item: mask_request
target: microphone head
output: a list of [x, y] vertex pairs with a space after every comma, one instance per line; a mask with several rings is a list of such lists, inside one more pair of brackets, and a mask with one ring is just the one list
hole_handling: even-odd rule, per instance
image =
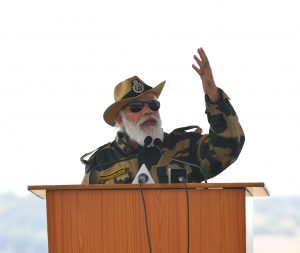
[[161, 139], [159, 138], [155, 138], [153, 142], [153, 143], [155, 147], [159, 147], [162, 143]]
[[151, 136], [147, 136], [144, 140], [144, 147], [148, 147], [151, 143], [153, 139]]
[[144, 173], [141, 173], [138, 177], [138, 183], [143, 184], [147, 183], [149, 179], [148, 175]]

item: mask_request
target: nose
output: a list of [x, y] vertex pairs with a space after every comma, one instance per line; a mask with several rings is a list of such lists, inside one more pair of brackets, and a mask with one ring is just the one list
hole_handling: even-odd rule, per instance
[[148, 103], [145, 103], [142, 111], [144, 115], [148, 115], [153, 114], [153, 110], [150, 109], [148, 105]]

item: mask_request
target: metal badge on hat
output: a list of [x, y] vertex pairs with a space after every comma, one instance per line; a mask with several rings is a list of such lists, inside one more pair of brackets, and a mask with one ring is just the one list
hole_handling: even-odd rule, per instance
[[133, 79], [135, 80], [132, 80], [132, 90], [136, 93], [140, 93], [144, 92], [145, 86], [144, 88], [144, 84], [137, 79]]

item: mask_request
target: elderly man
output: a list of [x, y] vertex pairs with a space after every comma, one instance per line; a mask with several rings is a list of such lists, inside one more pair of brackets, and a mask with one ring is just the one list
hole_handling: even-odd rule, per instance
[[[201, 47], [198, 51], [199, 56], [193, 55], [197, 65], [192, 65], [193, 69], [199, 74], [205, 95], [206, 109], [210, 129], [208, 134], [202, 134], [202, 130], [195, 126], [179, 128], [169, 133], [162, 132], [159, 110], [160, 104], [158, 98], [163, 89], [165, 81], [153, 88], [148, 85], [138, 77], [134, 76], [120, 83], [115, 87], [114, 94], [115, 102], [105, 110], [103, 117], [105, 122], [112, 126], [117, 126], [119, 130], [114, 141], [106, 144], [95, 151], [86, 154], [80, 159], [85, 165], [85, 174], [82, 184], [108, 184], [131, 183], [140, 169], [141, 165], [145, 164], [154, 181], [158, 183], [166, 183], [169, 179], [169, 172], [184, 169], [187, 182], [200, 182], [218, 175], [238, 158], [244, 143], [245, 137], [237, 116], [229, 101], [228, 97], [221, 89], [216, 86], [208, 59], [203, 49]], [[84, 159], [89, 156], [88, 160]]]

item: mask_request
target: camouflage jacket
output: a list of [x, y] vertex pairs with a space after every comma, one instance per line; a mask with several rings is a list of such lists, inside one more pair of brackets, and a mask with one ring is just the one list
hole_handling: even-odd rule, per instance
[[[228, 96], [220, 89], [222, 99], [216, 103], [211, 103], [208, 97], [205, 95], [206, 105], [206, 112], [210, 126], [209, 134], [202, 134], [202, 130], [198, 127], [186, 127], [176, 129], [170, 133], [165, 133], [163, 142], [160, 149], [154, 148], [146, 148], [142, 147], [133, 149], [125, 143], [120, 133], [118, 133], [114, 141], [104, 145], [92, 154], [88, 160], [84, 160], [85, 165], [85, 175], [82, 182], [84, 184], [108, 184], [131, 183], [142, 164], [145, 164], [156, 183], [166, 183], [168, 180], [167, 172], [169, 167], [173, 170], [185, 168], [188, 182], [202, 182], [205, 178], [203, 170], [207, 178], [211, 178], [219, 174], [237, 159], [243, 146], [245, 138], [244, 133], [240, 125], [235, 111], [231, 105]], [[172, 160], [170, 158], [188, 162], [197, 165], [198, 167]], [[194, 128], [194, 131], [186, 131], [191, 129]]]

